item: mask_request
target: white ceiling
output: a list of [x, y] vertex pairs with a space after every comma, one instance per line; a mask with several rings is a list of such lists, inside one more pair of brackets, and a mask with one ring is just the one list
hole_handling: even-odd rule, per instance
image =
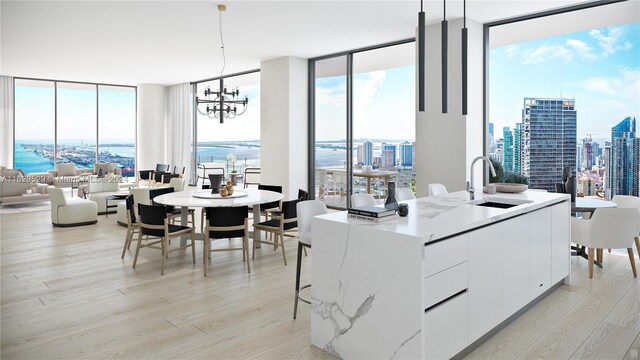
[[[133, 85], [145, 83], [173, 84], [213, 77], [220, 74], [220, 46], [217, 5], [215, 1], [11, 1], [1, 0], [0, 5], [0, 75]], [[237, 1], [223, 1], [228, 6], [222, 20], [227, 63], [225, 74], [258, 68], [261, 61], [288, 55], [307, 58], [413, 37], [415, 33], [419, 1]], [[584, 1], [562, 0], [505, 0], [499, 1], [467, 0], [467, 17], [483, 23], [570, 5]], [[426, 0], [425, 5], [427, 24], [442, 21], [442, 1]], [[447, 15], [449, 20], [462, 17], [462, 1], [448, 0]]]

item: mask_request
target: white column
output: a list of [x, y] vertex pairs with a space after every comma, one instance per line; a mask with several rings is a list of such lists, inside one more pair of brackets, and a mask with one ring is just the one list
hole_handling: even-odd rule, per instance
[[137, 168], [141, 170], [154, 169], [157, 163], [166, 163], [165, 152], [165, 86], [154, 84], [143, 84], [137, 86]]
[[[483, 47], [482, 24], [467, 19], [468, 37], [468, 115], [462, 116], [461, 99], [462, 84], [461, 61], [461, 31], [463, 23], [462, 19], [448, 21], [448, 114], [442, 114], [441, 69], [441, 23], [426, 26], [426, 44], [425, 48], [426, 68], [426, 80], [425, 84], [426, 98], [426, 108], [424, 112], [418, 112], [416, 103], [416, 190], [418, 196], [428, 196], [428, 183], [442, 183], [451, 191], [464, 190], [466, 181], [470, 178], [469, 167], [473, 158], [483, 154]], [[482, 168], [478, 163], [475, 169], [476, 189], [482, 189]]]
[[0, 76], [0, 144], [0, 164], [9, 168], [14, 168], [13, 160], [14, 146], [14, 127], [14, 84], [13, 77], [5, 76]]
[[267, 184], [282, 185], [285, 199], [293, 199], [297, 197], [297, 192], [299, 188], [307, 190], [308, 149], [307, 138], [308, 121], [307, 116], [307, 91], [308, 64], [307, 59], [291, 57], [284, 57], [261, 62], [261, 94], [261, 182]]

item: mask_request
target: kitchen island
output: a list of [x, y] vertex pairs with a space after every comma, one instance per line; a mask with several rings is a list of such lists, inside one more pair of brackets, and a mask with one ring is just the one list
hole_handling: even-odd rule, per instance
[[313, 345], [344, 359], [369, 358], [441, 359], [449, 358], [474, 345], [486, 334], [503, 323], [510, 321], [517, 312], [545, 296], [559, 283], [570, 281], [570, 195], [549, 193], [529, 190], [523, 193], [483, 195], [471, 202], [466, 191], [406, 201], [410, 210], [409, 215], [379, 222], [349, 218], [346, 211], [333, 213], [314, 218], [312, 225], [313, 250], [311, 295], [312, 299], [311, 339]]

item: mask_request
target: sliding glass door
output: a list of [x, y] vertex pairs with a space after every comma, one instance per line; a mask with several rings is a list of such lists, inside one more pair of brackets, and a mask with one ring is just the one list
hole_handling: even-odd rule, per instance
[[321, 200], [328, 205], [341, 208], [347, 207], [347, 177], [348, 157], [347, 152], [349, 144], [347, 133], [347, 55], [315, 61], [315, 89], [314, 93], [315, 107], [315, 198]]
[[312, 80], [310, 97], [313, 163], [310, 173], [315, 197], [331, 207], [346, 208], [350, 206], [350, 195], [358, 193], [370, 193], [381, 204], [387, 193], [386, 189], [390, 180], [396, 181], [399, 187], [415, 188], [415, 178], [413, 149], [415, 144], [415, 45], [413, 39], [385, 46], [356, 50], [342, 54], [310, 60], [310, 71]]

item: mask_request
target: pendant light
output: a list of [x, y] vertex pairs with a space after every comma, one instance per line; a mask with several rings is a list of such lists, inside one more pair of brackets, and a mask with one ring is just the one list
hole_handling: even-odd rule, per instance
[[421, 112], [425, 111], [425, 14], [423, 10], [423, 0], [421, 0], [420, 9], [418, 16], [418, 77], [419, 111]]
[[461, 61], [462, 63], [462, 115], [467, 115], [467, 79], [467, 68], [468, 52], [467, 54], [468, 46], [468, 30], [466, 26], [466, 0], [463, 0], [463, 17], [462, 40], [462, 47], [461, 51], [462, 57]]
[[447, 73], [448, 51], [448, 23], [446, 19], [446, 0], [443, 0], [443, 20], [441, 24], [441, 47], [442, 61], [441, 59], [442, 67], [442, 113], [447, 113]]

